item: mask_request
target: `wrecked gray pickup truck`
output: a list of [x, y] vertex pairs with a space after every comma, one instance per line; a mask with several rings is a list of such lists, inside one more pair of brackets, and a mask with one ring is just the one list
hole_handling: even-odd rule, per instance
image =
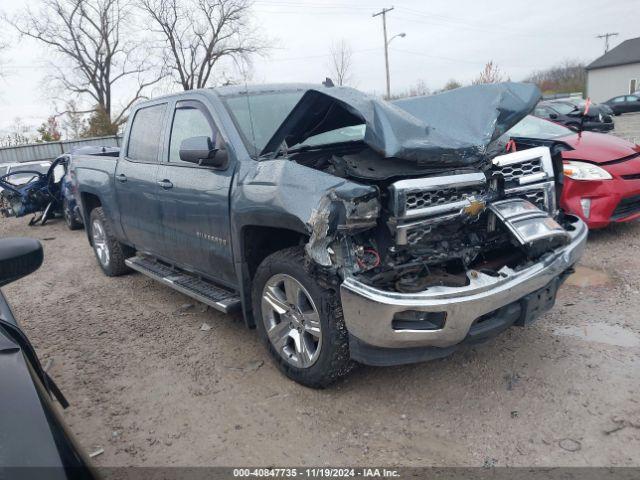
[[103, 271], [112, 277], [134, 269], [225, 313], [241, 308], [246, 324], [256, 328], [280, 369], [293, 380], [314, 387], [325, 386], [349, 371], [354, 361], [372, 365], [388, 365], [424, 361], [449, 354], [460, 344], [482, 341], [510, 326], [527, 324], [553, 305], [558, 287], [583, 252], [588, 230], [580, 220], [558, 210], [556, 199], [562, 168], [552, 146], [510, 145], [515, 152], [507, 153], [501, 136], [533, 109], [539, 98], [538, 89], [529, 85], [508, 83], [464, 88], [440, 95], [402, 100], [392, 104], [352, 89], [294, 85], [231, 87], [186, 92], [141, 103], [132, 111], [119, 158], [71, 157], [71, 176], [91, 245]]

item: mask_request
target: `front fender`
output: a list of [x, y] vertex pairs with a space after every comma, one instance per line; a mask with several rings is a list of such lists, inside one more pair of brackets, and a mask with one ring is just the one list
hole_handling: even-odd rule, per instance
[[[259, 162], [242, 162], [237, 173], [231, 197], [231, 224], [234, 252], [241, 252], [240, 233], [245, 225], [258, 225], [288, 229], [302, 233], [310, 237], [307, 251], [314, 260], [322, 264], [319, 257], [312, 255], [309, 247], [312, 243], [332, 237], [339, 230], [346, 233], [373, 227], [376, 223], [378, 212], [378, 191], [376, 187], [356, 183], [324, 172], [300, 165], [288, 159], [279, 159]], [[374, 206], [365, 213], [359, 206], [366, 202]]]

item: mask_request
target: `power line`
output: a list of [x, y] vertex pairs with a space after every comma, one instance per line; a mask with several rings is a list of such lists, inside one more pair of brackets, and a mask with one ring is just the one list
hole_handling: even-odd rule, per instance
[[616, 36], [620, 33], [616, 32], [601, 34], [596, 36], [596, 38], [603, 39], [604, 39], [605, 45], [604, 53], [606, 54], [609, 50], [610, 43], [609, 42], [609, 38], [612, 37]]

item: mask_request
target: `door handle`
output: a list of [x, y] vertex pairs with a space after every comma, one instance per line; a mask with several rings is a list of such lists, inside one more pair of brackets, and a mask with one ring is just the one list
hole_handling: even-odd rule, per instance
[[165, 180], [158, 181], [157, 183], [161, 188], [165, 189], [169, 189], [173, 187], [173, 183], [169, 180], [167, 179], [163, 179]]
[[122, 174], [120, 174], [116, 176], [116, 180], [122, 183], [124, 183], [128, 180], [127, 179], [126, 175]]

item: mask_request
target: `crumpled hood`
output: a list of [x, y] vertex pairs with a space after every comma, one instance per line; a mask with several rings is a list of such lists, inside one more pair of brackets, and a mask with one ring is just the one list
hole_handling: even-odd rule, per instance
[[537, 87], [530, 84], [502, 83], [471, 86], [436, 95], [403, 99], [392, 103], [346, 87], [339, 87], [308, 90], [302, 97], [262, 151], [262, 155], [274, 154], [284, 142], [289, 146], [298, 144], [315, 135], [348, 126], [365, 124], [364, 143], [385, 158], [398, 158], [413, 161], [422, 166], [465, 166], [477, 164], [485, 159], [485, 153], [490, 143], [499, 137], [532, 111], [541, 97]]

